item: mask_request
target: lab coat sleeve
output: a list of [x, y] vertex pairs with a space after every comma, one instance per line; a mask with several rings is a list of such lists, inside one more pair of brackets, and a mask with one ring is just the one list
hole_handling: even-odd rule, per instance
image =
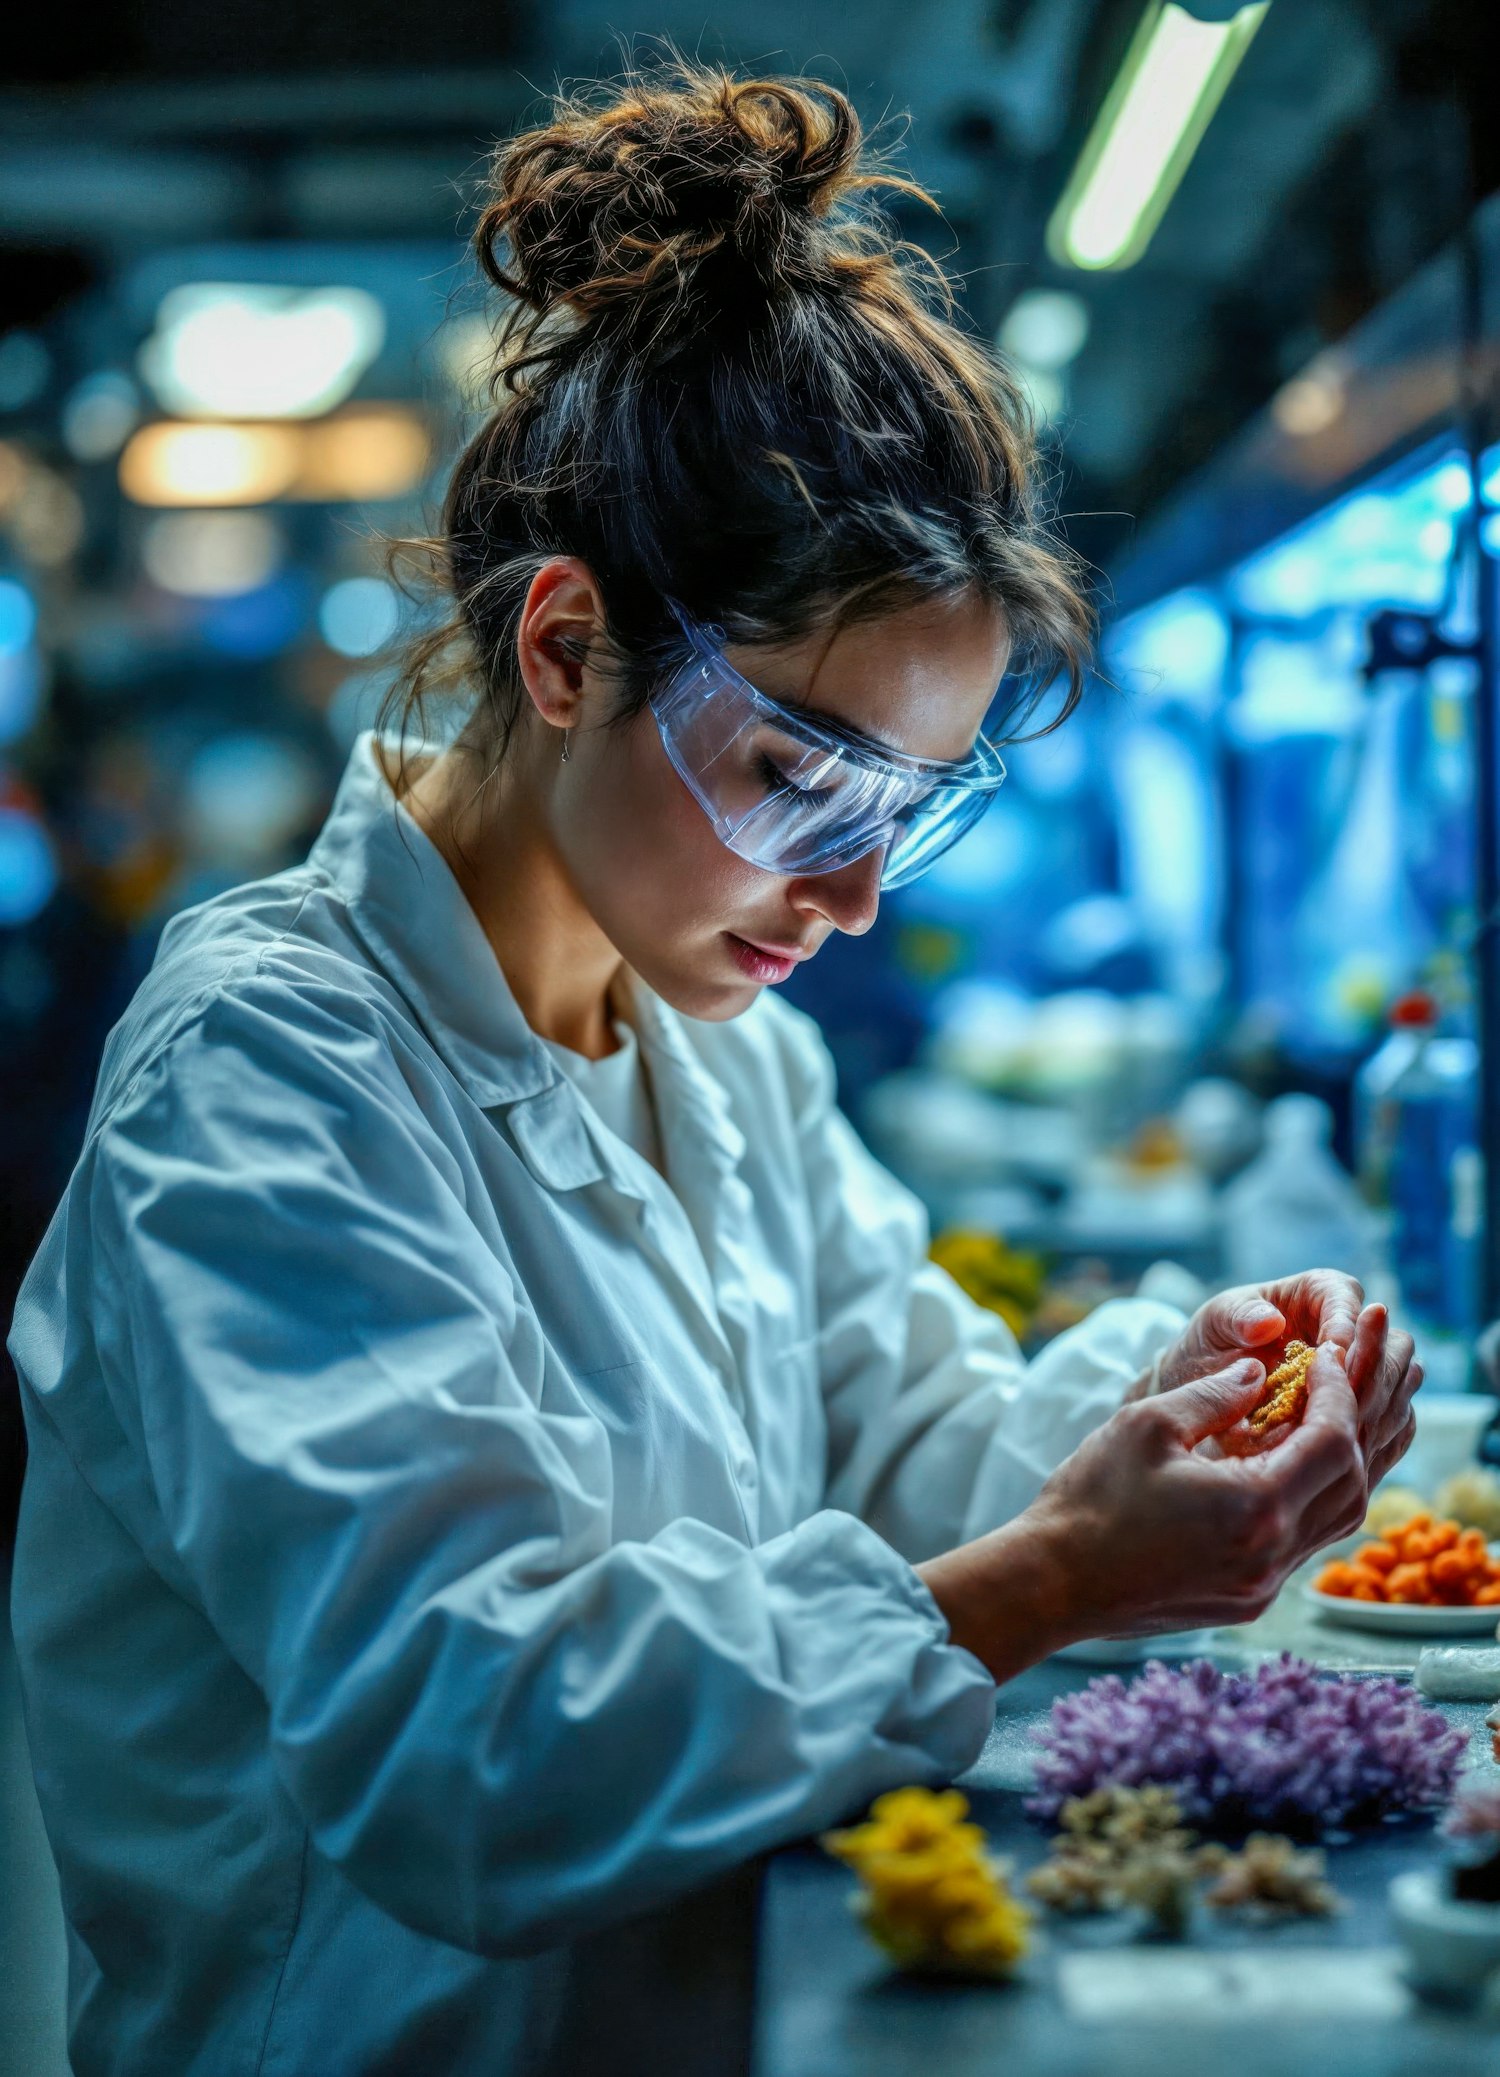
[[1112, 1300], [1049, 1345], [1028, 1365], [1005, 1321], [972, 1300], [928, 1257], [929, 1227], [921, 1202], [873, 1158], [836, 1104], [834, 1064], [812, 1020], [784, 1009], [792, 1052], [790, 1071], [817, 1246], [819, 1367], [829, 1431], [828, 1500], [861, 1516], [915, 1563], [1009, 1521], [1029, 1505], [1051, 1472], [1121, 1403], [1130, 1385], [1183, 1330], [1184, 1315], [1156, 1301]]
[[770, 1846], [817, 1829], [898, 1783], [948, 1779], [976, 1758], [992, 1718], [993, 1686], [976, 1660], [947, 1642], [946, 1623], [917, 1576], [875, 1533], [849, 1515], [827, 1510], [758, 1549], [688, 1518], [643, 1543], [611, 1541], [608, 1438], [593, 1417], [555, 1412], [522, 1386], [507, 1349], [522, 1299], [463, 1207], [464, 1176], [412, 1092], [374, 1011], [250, 987], [211, 1006], [139, 1080], [98, 1137], [89, 1203], [99, 1260], [97, 1334], [110, 1398], [138, 1441], [173, 1550], [217, 1635], [264, 1696], [273, 1764], [319, 1850], [396, 1918], [481, 1953], [526, 1952], [663, 1900]]

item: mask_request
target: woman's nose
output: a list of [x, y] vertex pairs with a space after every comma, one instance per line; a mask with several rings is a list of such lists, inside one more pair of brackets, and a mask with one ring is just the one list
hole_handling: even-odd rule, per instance
[[817, 910], [839, 931], [857, 936], [872, 927], [878, 911], [881, 878], [887, 847], [882, 845], [844, 867], [804, 878], [793, 895], [794, 905]]

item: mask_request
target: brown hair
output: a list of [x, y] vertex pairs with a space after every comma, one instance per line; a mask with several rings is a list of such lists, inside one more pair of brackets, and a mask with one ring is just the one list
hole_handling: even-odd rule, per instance
[[496, 148], [473, 241], [482, 270], [508, 300], [488, 390], [493, 408], [456, 463], [436, 538], [400, 545], [423, 556], [453, 608], [448, 621], [416, 642], [379, 718], [426, 732], [426, 697], [457, 685], [480, 695], [459, 740], [495, 768], [524, 704], [515, 651], [518, 618], [533, 574], [552, 555], [579, 556], [598, 581], [621, 698], [612, 720], [634, 714], [682, 652], [667, 596], [738, 643], [773, 643], [930, 596], [976, 591], [1002, 608], [1012, 636], [1012, 720], [1060, 682], [1055, 726], [1078, 702], [1093, 624], [1078, 564], [1040, 511], [1034, 431], [1025, 397], [1002, 361], [953, 322], [953, 294], [940, 265], [894, 235], [870, 204], [878, 189], [931, 199], [868, 151], [854, 107], [840, 91], [812, 80], [754, 79], [679, 59], [555, 103], [549, 121]]

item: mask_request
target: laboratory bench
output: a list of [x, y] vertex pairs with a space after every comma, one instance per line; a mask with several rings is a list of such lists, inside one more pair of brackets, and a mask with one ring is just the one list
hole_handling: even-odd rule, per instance
[[[1442, 1852], [1430, 1821], [1404, 1819], [1325, 1843], [1329, 1875], [1346, 1905], [1339, 1917], [1256, 1928], [1199, 1910], [1184, 1942], [1144, 1941], [1124, 1915], [1066, 1919], [1036, 1911], [1040, 1937], [1011, 1983], [966, 1985], [906, 1979], [889, 1967], [850, 1911], [853, 1875], [809, 1842], [773, 1856], [764, 1871], [757, 1950], [753, 2077], [1130, 2077], [1194, 2077], [1218, 2067], [1243, 2077], [1483, 2077], [1500, 2074], [1500, 1998], [1469, 2010], [1418, 1999], [1406, 1987], [1386, 1898], [1389, 1879], [1406, 1868], [1431, 1864]], [[978, 1762], [960, 1782], [996, 1853], [1009, 1860], [1018, 1879], [1045, 1856], [1049, 1835], [1025, 1814], [1033, 1734], [1057, 1697], [1110, 1670], [1129, 1680], [1137, 1669], [1056, 1657], [1010, 1683], [1000, 1693], [995, 1727]], [[1258, 1623], [1219, 1633], [1206, 1654], [1229, 1666], [1289, 1648], [1339, 1672], [1411, 1674], [1418, 1644], [1326, 1624], [1306, 1604], [1295, 1581]], [[1472, 1733], [1468, 1765], [1492, 1764], [1484, 1705], [1443, 1704], [1444, 1713]]]

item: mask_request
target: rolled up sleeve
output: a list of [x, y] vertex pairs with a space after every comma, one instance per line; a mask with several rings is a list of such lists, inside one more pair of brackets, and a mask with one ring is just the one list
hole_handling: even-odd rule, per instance
[[249, 986], [210, 1005], [140, 1079], [99, 1135], [89, 1204], [100, 1258], [99, 1345], [118, 1414], [137, 1433], [172, 1550], [219, 1638], [265, 1696], [273, 1764], [317, 1846], [378, 1904], [413, 1927], [479, 1952], [525, 1952], [674, 1895], [754, 1853], [830, 1822], [892, 1784], [946, 1779], [973, 1760], [991, 1721], [992, 1686], [977, 1662], [949, 1645], [942, 1616], [909, 1566], [864, 1522], [831, 1508], [757, 1549], [690, 1517], [641, 1542], [612, 1541], [609, 1436], [592, 1416], [549, 1410], [513, 1360], [525, 1301], [463, 1205], [464, 1178], [411, 1092], [373, 1011]]

